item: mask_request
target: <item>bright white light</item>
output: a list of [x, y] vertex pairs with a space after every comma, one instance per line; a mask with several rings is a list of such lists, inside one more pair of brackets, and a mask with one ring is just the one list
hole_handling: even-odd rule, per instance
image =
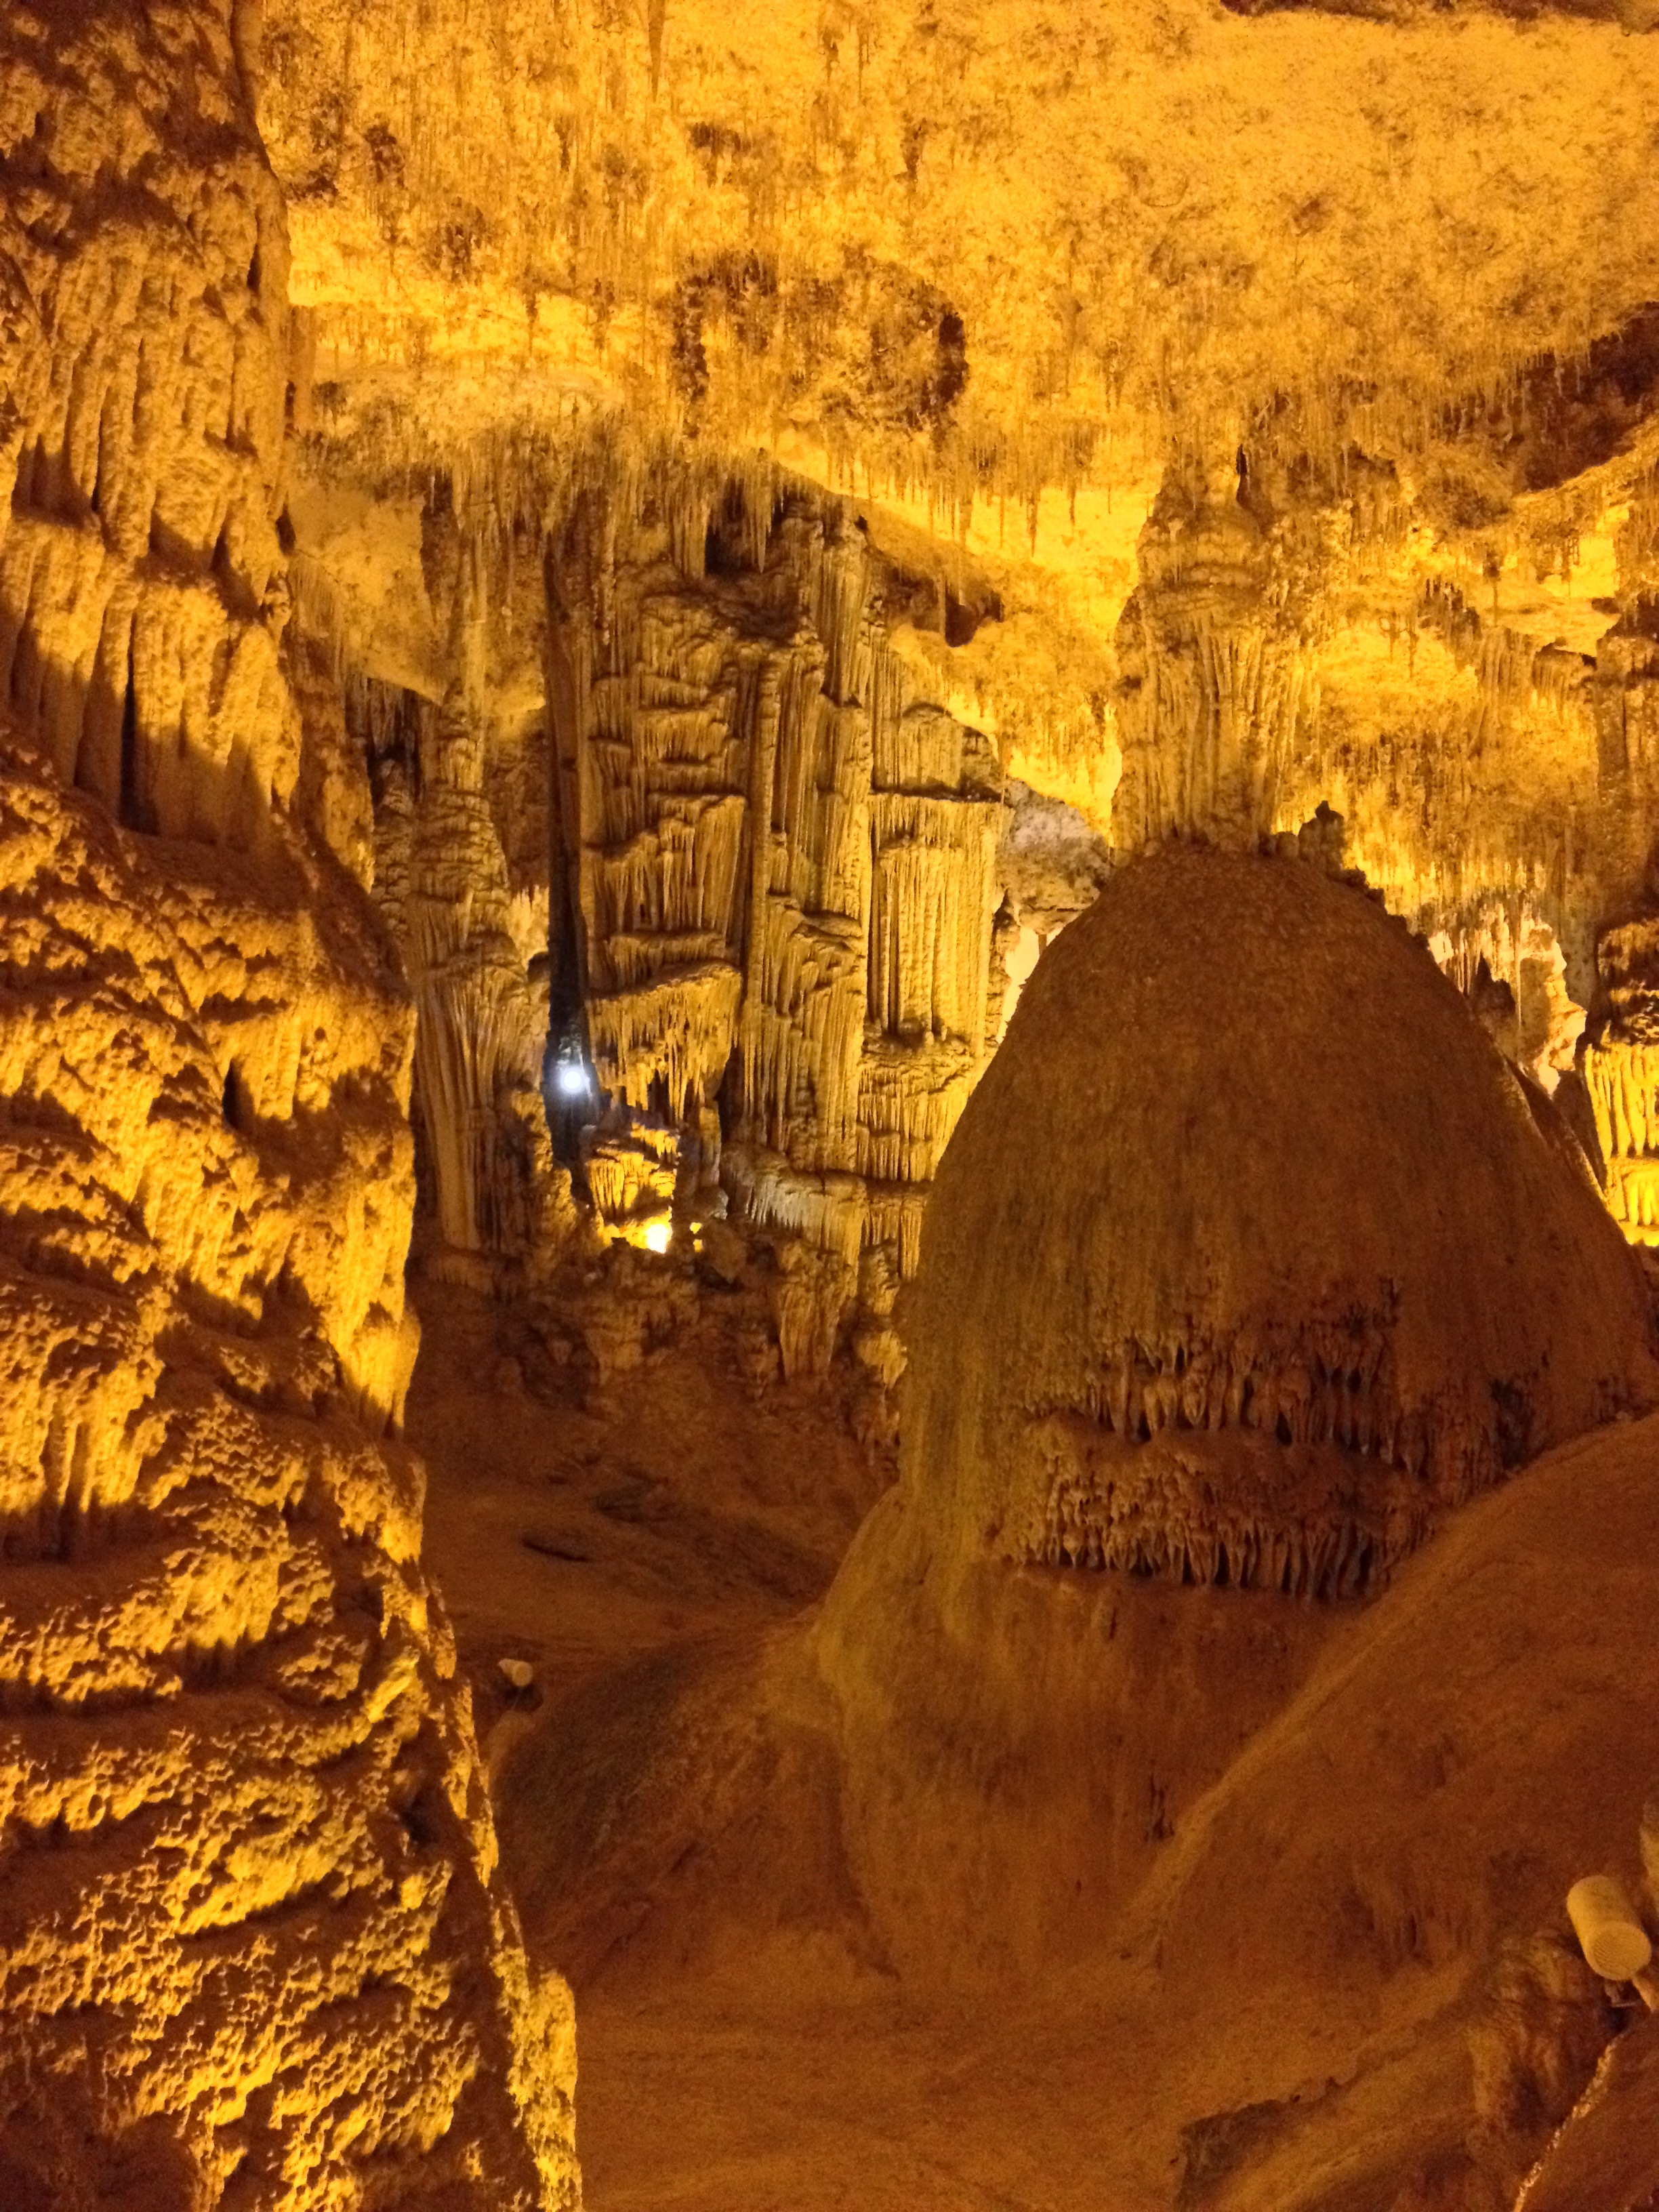
[[646, 1226], [643, 1234], [643, 1241], [647, 1249], [656, 1254], [666, 1253], [672, 1237], [672, 1221], [665, 1218], [651, 1220]]
[[588, 1089], [588, 1079], [586, 1069], [578, 1063], [564, 1062], [558, 1066], [556, 1076], [556, 1086], [562, 1095], [571, 1097], [586, 1095]]

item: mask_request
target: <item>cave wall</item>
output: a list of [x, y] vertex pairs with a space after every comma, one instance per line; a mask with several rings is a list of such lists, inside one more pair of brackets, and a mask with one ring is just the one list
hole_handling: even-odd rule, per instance
[[[1051, 932], [1091, 894], [1073, 886], [1079, 839], [1097, 878], [1102, 841], [1064, 806], [1024, 817], [1028, 854], [1009, 871], [998, 854], [1013, 818], [1000, 746], [941, 699], [938, 668], [917, 643], [981, 619], [951, 599], [933, 560], [912, 567], [876, 543], [854, 504], [760, 461], [744, 468], [664, 446], [644, 454], [615, 426], [586, 422], [481, 473], [380, 471], [350, 441], [313, 440], [301, 458], [299, 627], [311, 652], [343, 670], [347, 725], [374, 787], [374, 890], [418, 1000], [415, 1117], [432, 1210], [431, 1265], [482, 1281], [527, 1280], [583, 1240], [570, 1177], [612, 1231], [732, 1209], [855, 1263], [864, 1245], [890, 1246], [895, 1267], [915, 1267], [922, 1193], [1000, 1025], [1005, 941], [1026, 908]], [[388, 622], [386, 572], [398, 558], [422, 619]], [[1064, 855], [1046, 873], [1038, 849], [1051, 831]]]
[[[1019, 842], [1050, 840], [1056, 866], [1076, 823], [1007, 815], [1009, 741], [979, 730], [951, 666], [1003, 623], [992, 571], [921, 556], [878, 507], [827, 494], [761, 461], [719, 464], [670, 445], [645, 466], [624, 438], [574, 424], [544, 449], [416, 501], [420, 575], [444, 649], [425, 675], [378, 638], [386, 605], [359, 586], [326, 599], [320, 625], [349, 664], [367, 662], [356, 740], [378, 765], [380, 897], [428, 1016], [443, 1124], [430, 1133], [440, 1230], [453, 1249], [521, 1260], [572, 1234], [570, 1199], [543, 1145], [541, 1100], [567, 1048], [612, 1105], [584, 1164], [588, 1188], [611, 1223], [708, 1206], [721, 1184], [736, 1206], [853, 1259], [861, 1243], [892, 1243], [905, 1271], [915, 1266], [921, 1195], [997, 1028], [1021, 908]], [[1595, 1067], [1636, 1041], [1613, 1017], [1623, 969], [1613, 933], [1647, 910], [1656, 805], [1648, 760], [1651, 551], [1641, 496], [1587, 545], [1561, 539], [1579, 485], [1547, 485], [1488, 518], [1491, 545], [1533, 532], [1480, 592], [1444, 544], [1416, 522], [1403, 462], [1361, 462], [1326, 477], [1240, 450], [1206, 471], [1173, 465], [1139, 533], [1135, 581], [1117, 621], [1112, 714], [1123, 761], [1107, 820], [1116, 850], [1190, 836], [1247, 849], [1303, 832], [1365, 874], [1480, 1004], [1501, 1048], [1547, 1090], [1571, 1075], [1574, 1113], [1621, 1220], [1644, 1236], [1644, 1115], [1617, 1110]], [[321, 522], [314, 567], [348, 578], [373, 569], [395, 495], [385, 482], [367, 504], [378, 524]], [[425, 851], [445, 921], [428, 945], [405, 898], [413, 854]], [[475, 751], [464, 822], [447, 791], [463, 726]], [[1645, 414], [1614, 478], [1641, 490]], [[474, 993], [470, 1012], [440, 1013], [433, 992]], [[1581, 570], [1608, 586], [1592, 605], [1572, 597]]]
[[422, 1471], [396, 1435], [418, 1333], [402, 1292], [414, 1184], [407, 1112], [416, 1023], [391, 947], [367, 900], [368, 792], [327, 672], [284, 638], [285, 220], [249, 111], [228, 11], [198, 0], [174, 7], [15, 9], [0, 33], [0, 882], [9, 958], [0, 986], [0, 1308], [3, 1306], [0, 1528], [0, 2197], [21, 2208], [571, 2203], [574, 2029], [562, 1984], [532, 1985], [495, 1868], [494, 1835], [451, 1637], [419, 1566]]
[[692, 1133], [705, 1187], [721, 1178], [748, 1216], [791, 1227], [852, 1262], [866, 1243], [890, 1244], [905, 1272], [915, 1265], [921, 1196], [988, 1052], [1003, 775], [994, 744], [940, 708], [889, 641], [885, 603], [903, 587], [840, 502], [775, 488], [764, 473], [745, 507], [740, 489], [690, 529], [640, 530], [602, 579], [581, 556], [561, 574], [549, 653], [562, 866], [585, 1019], [599, 1086], [640, 1115], [656, 1110]]
[[[1655, 447], [1653, 46], [1599, 25], [1379, 24], [1276, 27], [1132, 8], [1080, 49], [1075, 11], [773, 9], [764, 82], [726, 7], [360, 10], [309, 0], [254, 6], [54, 0], [0, 31], [0, 883], [11, 953], [0, 999], [0, 1296], [5, 1329], [0, 2186], [18, 2204], [568, 2202], [573, 2033], [562, 1984], [531, 1985], [511, 1928], [449, 1635], [419, 1569], [420, 1474], [396, 1437], [416, 1335], [403, 1296], [419, 1121], [438, 1234], [450, 1253], [528, 1263], [578, 1232], [543, 1105], [546, 1040], [573, 1037], [614, 1108], [578, 1166], [611, 1215], [725, 1194], [836, 1263], [780, 1267], [785, 1364], [816, 1364], [866, 1245], [914, 1266], [922, 1199], [1001, 1019], [995, 857], [1004, 761], [1022, 747], [1056, 793], [1082, 777], [1122, 848], [1176, 834], [1249, 844], [1343, 811], [1352, 858], [1465, 969], [1554, 960], [1589, 1022], [1584, 1083], [1613, 1209], [1634, 1237], [1659, 1238], [1659, 1033], [1654, 1029]], [[1194, 113], [1212, 118], [1192, 191]]]
[[[827, 493], [759, 459], [724, 462], [586, 420], [467, 474], [374, 473], [349, 398], [345, 433], [313, 444], [301, 574], [327, 580], [300, 620], [346, 670], [352, 741], [375, 767], [377, 891], [426, 1014], [416, 1095], [445, 1248], [532, 1267], [575, 1234], [576, 1215], [543, 1132], [562, 1050], [589, 1066], [605, 1107], [578, 1174], [611, 1224], [732, 1203], [850, 1259], [873, 1243], [914, 1267], [923, 1192], [999, 1024], [1021, 905], [1019, 842], [1050, 840], [1056, 866], [1076, 823], [1008, 816], [1010, 739], [957, 667], [1006, 622], [996, 568], [916, 545], [878, 505]], [[1614, 1018], [1616, 932], [1648, 909], [1656, 802], [1648, 757], [1651, 557], [1644, 471], [1652, 390], [1644, 382], [1609, 465], [1631, 502], [1573, 540], [1578, 481], [1492, 495], [1482, 586], [1458, 548], [1425, 529], [1406, 462], [1352, 455], [1339, 475], [1243, 448], [1206, 471], [1173, 463], [1139, 533], [1134, 581], [1116, 622], [1111, 714], [1123, 764], [1104, 817], [1115, 849], [1194, 836], [1246, 849], [1303, 832], [1365, 874], [1481, 1006], [1500, 1047], [1547, 1090], [1571, 1075], [1572, 1109], [1621, 1220], [1644, 1236], [1644, 1115], [1614, 1109], [1595, 1059], [1635, 1042]], [[422, 663], [387, 604], [397, 533], [428, 641]], [[1021, 759], [1052, 793], [1069, 787], [1059, 762]], [[316, 481], [327, 460], [368, 488], [343, 494]], [[1553, 467], [1569, 465], [1583, 429], [1570, 414]]]

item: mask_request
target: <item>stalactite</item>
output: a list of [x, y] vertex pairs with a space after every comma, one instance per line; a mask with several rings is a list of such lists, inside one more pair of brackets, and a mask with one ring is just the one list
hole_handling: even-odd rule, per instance
[[[1030, 1558], [1279, 1589], [1300, 1595], [1353, 1595], [1379, 1583], [1428, 1529], [1431, 1493], [1443, 1504], [1465, 1497], [1482, 1480], [1489, 1443], [1484, 1426], [1455, 1434], [1401, 1409], [1385, 1334], [1313, 1328], [1290, 1349], [1242, 1338], [1228, 1344], [1195, 1337], [1150, 1346], [1129, 1340], [1101, 1356], [1086, 1389], [1088, 1421], [1050, 1421], [1034, 1449], [1052, 1463], [1043, 1528], [1031, 1541]], [[1149, 1470], [1137, 1449], [1160, 1438], [1170, 1446]], [[1235, 1437], [1217, 1455], [1199, 1440]], [[1183, 1459], [1182, 1438], [1194, 1439]]]
[[[504, 858], [483, 791], [485, 736], [477, 709], [458, 695], [433, 723], [407, 837], [407, 859], [385, 888], [387, 904], [396, 901], [405, 966], [416, 995], [416, 1103], [434, 1175], [440, 1231], [453, 1251], [511, 1261], [544, 1260], [556, 1253], [571, 1225], [568, 1176], [554, 1164], [539, 1086], [546, 1029], [528, 988], [525, 961], [514, 939]], [[388, 824], [388, 842], [402, 833]]]
[[[859, 1140], [855, 1158], [858, 1171], [877, 1183], [927, 1185], [936, 1172], [946, 1146], [981, 1069], [983, 1042], [919, 1041], [903, 1036], [878, 1037], [869, 1042], [860, 1072]], [[907, 1273], [915, 1272], [907, 1251]]]
[[[862, 1178], [847, 1171], [801, 1170], [776, 1154], [752, 1146], [736, 1146], [722, 1166], [744, 1216], [760, 1228], [782, 1230], [854, 1266], [863, 1248], [873, 1240], [871, 1232], [871, 1192]], [[920, 1194], [907, 1194], [919, 1202]]]
[[1237, 1450], [1212, 1465], [1196, 1455], [1190, 1466], [1169, 1455], [1149, 1474], [1131, 1447], [1115, 1453], [1089, 1437], [1075, 1437], [1051, 1421], [1035, 1442], [1051, 1465], [1045, 1527], [1024, 1557], [1027, 1564], [1164, 1576], [1183, 1583], [1267, 1589], [1324, 1601], [1362, 1596], [1384, 1585], [1393, 1568], [1424, 1540], [1432, 1524], [1429, 1501], [1416, 1473], [1357, 1479], [1339, 1449], [1310, 1446], [1288, 1477], [1277, 1453], [1262, 1454], [1259, 1471]]
[[731, 1055], [742, 980], [735, 969], [710, 963], [701, 968], [680, 967], [635, 990], [590, 997], [586, 1011], [595, 1060], [602, 1084], [641, 1113], [649, 1109], [654, 1086], [660, 1082], [678, 1113], [689, 1097], [701, 1097], [717, 1085]]
[[1634, 1243], [1659, 1245], [1659, 1024], [1643, 1009], [1620, 1008], [1613, 1018], [1598, 1025], [1595, 1041], [1584, 1052], [1582, 1063], [1604, 1165], [1606, 1198], [1609, 1209]]
[[1536, 696], [1559, 711], [1571, 695], [1590, 679], [1583, 657], [1536, 641], [1499, 623], [1486, 621], [1456, 586], [1441, 577], [1431, 577], [1425, 584], [1418, 603], [1417, 618], [1424, 630], [1442, 639], [1460, 666], [1474, 666], [1484, 692], [1495, 701], [1511, 708]]
[[[556, 728], [564, 836], [581, 921], [586, 1015], [599, 1082], [636, 1113], [711, 1097], [736, 1054], [725, 1174], [757, 1216], [854, 1254], [867, 1222], [856, 1178], [928, 1178], [983, 1056], [1001, 770], [987, 741], [914, 693], [914, 678], [882, 638], [876, 556], [832, 504], [783, 501], [769, 473], [720, 488], [698, 478], [681, 520], [675, 492], [662, 495], [662, 537], [635, 521], [618, 538], [602, 610], [592, 569], [567, 553], [558, 596], [586, 605], [588, 628], [558, 629]], [[720, 596], [688, 592], [676, 534], [736, 514], [753, 579], [721, 576]], [[823, 1177], [855, 1179], [827, 1202]], [[914, 1267], [914, 1231], [896, 1239]], [[793, 630], [780, 630], [779, 608], [793, 609]]]
[[[796, 1176], [862, 1175], [896, 1187], [931, 1175], [983, 1059], [993, 1029], [988, 987], [1003, 773], [994, 746], [930, 698], [917, 665], [887, 642], [884, 597], [915, 593], [836, 501], [781, 483], [772, 464], [678, 463], [620, 434], [580, 438], [565, 454], [497, 442], [431, 490], [424, 526], [428, 588], [492, 605], [538, 542], [546, 586], [545, 724], [514, 736], [486, 712], [476, 673], [444, 710], [365, 672], [349, 608], [302, 593], [308, 647], [325, 661], [343, 649], [348, 719], [372, 765], [379, 794], [377, 893], [404, 950], [428, 1023], [419, 1089], [440, 1193], [494, 1176], [484, 1061], [501, 1062], [504, 1097], [526, 1100], [541, 997], [526, 1001], [512, 970], [540, 957], [534, 903], [544, 883], [551, 902], [546, 1008], [563, 1051], [587, 1057], [600, 1090], [633, 1115], [725, 1123], [732, 1176], [744, 1151], [773, 1153]], [[476, 1195], [442, 1197], [445, 1237], [484, 1249], [501, 1209]], [[907, 1270], [916, 1261], [915, 1209], [890, 1194], [880, 1202]], [[525, 538], [476, 518], [491, 501], [542, 518]], [[471, 859], [422, 890], [419, 873], [446, 842]], [[688, 574], [696, 532], [707, 538], [708, 574]], [[504, 877], [520, 905], [501, 906], [503, 837], [514, 847]], [[510, 1153], [522, 1152], [523, 1110], [513, 1109]], [[484, 665], [489, 648], [477, 642], [450, 653]], [[545, 823], [555, 848], [538, 860], [535, 836]]]
[[51, 344], [40, 329], [8, 370], [19, 458], [0, 560], [0, 679], [23, 726], [46, 742], [62, 775], [120, 805], [118, 732], [129, 714], [139, 760], [126, 781], [133, 826], [169, 836], [246, 846], [288, 802], [298, 775], [301, 730], [276, 667], [284, 595], [272, 515], [283, 452], [278, 355], [285, 338], [282, 303], [250, 292], [243, 280], [255, 237], [281, 228], [275, 185], [248, 138], [207, 191], [212, 213], [192, 226], [149, 223], [123, 196], [122, 177], [108, 165], [88, 197], [72, 173], [55, 177], [49, 229], [97, 237], [97, 247], [57, 258], [9, 224], [5, 248], [51, 309]]
[[945, 1036], [974, 1042], [983, 1034], [991, 920], [996, 902], [994, 873], [1001, 810], [999, 803], [884, 792], [872, 795], [871, 826], [874, 855], [870, 943], [869, 1013], [882, 1032], [902, 1037]]
[[641, 1218], [660, 1220], [672, 1208], [678, 1176], [682, 1138], [679, 1130], [635, 1115], [623, 1132], [599, 1131], [585, 1159], [590, 1194], [600, 1220], [613, 1229]]
[[1118, 647], [1124, 676], [1118, 708], [1125, 768], [1114, 809], [1115, 838], [1127, 848], [1174, 834], [1204, 834], [1247, 846], [1273, 826], [1283, 771], [1296, 733], [1301, 681], [1297, 622], [1307, 586], [1285, 557], [1285, 545], [1246, 504], [1231, 465], [1203, 471], [1171, 470], [1140, 539], [1140, 581], [1119, 624]]

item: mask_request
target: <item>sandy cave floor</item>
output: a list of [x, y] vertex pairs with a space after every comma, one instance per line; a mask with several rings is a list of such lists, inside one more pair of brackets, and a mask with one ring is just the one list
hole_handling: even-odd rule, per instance
[[[826, 1387], [775, 1382], [757, 1400], [701, 1339], [681, 1342], [594, 1401], [579, 1380], [538, 1396], [503, 1348], [503, 1312], [466, 1291], [427, 1279], [414, 1285], [424, 1340], [408, 1408], [407, 1435], [428, 1467], [426, 1558], [447, 1604], [491, 1771], [514, 1742], [558, 1705], [655, 1655], [730, 1641], [740, 1648], [819, 1595], [890, 1467], [855, 1441]], [[1120, 2089], [1127, 2069], [1147, 2066], [1143, 2012], [1136, 2048], [1105, 2012], [1080, 2050], [1074, 2007], [1056, 2028], [1036, 2004], [1024, 2021], [921, 2014], [879, 1974], [860, 1975], [805, 1944], [791, 1974], [772, 1941], [748, 1974], [740, 1958], [683, 1975], [656, 1962], [580, 1981], [579, 2146], [588, 2212], [1060, 2212], [1167, 2199], [1169, 2181], [1125, 2136]], [[529, 1659], [538, 1684], [522, 1702], [504, 1690], [501, 1658]]]
[[[578, 1371], [526, 1384], [507, 1311], [465, 1290], [426, 1278], [414, 1286], [424, 1334], [407, 1411], [407, 1437], [428, 1465], [426, 1556], [444, 1595], [473, 1691], [479, 1736], [487, 1741], [496, 1724], [667, 1645], [787, 1620], [823, 1593], [864, 1512], [891, 1477], [891, 1464], [854, 1442], [834, 1400], [813, 1385], [774, 1382], [757, 1398], [719, 1358], [719, 1312], [599, 1393]], [[538, 1686], [522, 1706], [505, 1693], [496, 1662], [507, 1656], [529, 1660]]]
[[[853, 1440], [840, 1409], [820, 1385], [773, 1383], [759, 1400], [699, 1341], [677, 1345], [596, 1398], [577, 1378], [540, 1396], [505, 1347], [502, 1311], [469, 1291], [427, 1278], [415, 1286], [424, 1332], [405, 1432], [427, 1464], [426, 1555], [451, 1617], [489, 1765], [561, 1701], [659, 1652], [734, 1638], [792, 1619], [826, 1588], [847, 1542], [892, 1468]], [[653, 1999], [635, 1989], [580, 1990], [580, 2147], [589, 2212], [650, 2207], [797, 2208], [933, 2203], [993, 2207], [1033, 2201], [966, 2181], [940, 2085], [967, 2073], [952, 2027], [925, 2022], [877, 1985], [827, 2007], [809, 1984], [783, 1989], [769, 1971], [760, 1985], [673, 1986]], [[537, 1686], [522, 1701], [506, 1691], [497, 1662], [522, 1657], [537, 1668]]]

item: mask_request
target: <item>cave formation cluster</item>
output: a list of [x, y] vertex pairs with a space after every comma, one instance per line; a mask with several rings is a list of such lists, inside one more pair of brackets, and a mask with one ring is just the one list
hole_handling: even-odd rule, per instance
[[[743, 1304], [734, 1395], [809, 1390], [898, 1483], [783, 1673], [844, 1764], [852, 1869], [902, 1971], [933, 1972], [902, 1820], [969, 1825], [1000, 1728], [1103, 1591], [1133, 1587], [1114, 1696], [1158, 1711], [1159, 1651], [1267, 1728], [1362, 1599], [1442, 1620], [1434, 1561], [1467, 1507], [1531, 1459], [1655, 1402], [1644, 1250], [1659, 1244], [1659, 39], [1649, 0], [1502, 8], [1183, 0], [13, 0], [0, 29], [0, 2201], [23, 2212], [574, 2206], [575, 2028], [558, 1912], [526, 1942], [495, 1810], [406, 1424], [422, 1297], [472, 1300], [593, 1403], [640, 1378], [697, 1280]], [[1525, 2168], [1487, 2144], [1384, 2199], [1223, 2195], [1195, 2149], [1180, 2203], [1507, 2212]], [[917, 1858], [993, 1919], [1023, 1832], [988, 1822], [982, 1856]], [[1540, 2149], [1607, 2037], [1561, 2062], [1510, 2134]], [[1206, 1643], [1191, 1586], [1300, 1624]], [[1578, 1987], [1548, 1947], [1515, 1966], [1528, 2021]], [[1157, 1879], [1194, 1894], [1248, 1785]], [[1035, 1892], [997, 1956], [1034, 1972], [1056, 1935]], [[1131, 1883], [1119, 1767], [1084, 1802]], [[1357, 1190], [1345, 1274], [1297, 1271]], [[1268, 1143], [1302, 1093], [1310, 1170], [1301, 1186]], [[895, 1752], [908, 1730], [947, 1743], [929, 1796]], [[1222, 1772], [1172, 1722], [1187, 1805]], [[1115, 1723], [1057, 1692], [1045, 1742]], [[1261, 1177], [1261, 1206], [1215, 1235], [1211, 1195]], [[951, 1227], [923, 1229], [957, 1125]], [[1638, 1475], [1603, 1455], [1592, 1479], [1630, 1513]], [[907, 1401], [904, 1306], [933, 1364]], [[976, 1637], [990, 1653], [981, 1697], [951, 1671]]]

